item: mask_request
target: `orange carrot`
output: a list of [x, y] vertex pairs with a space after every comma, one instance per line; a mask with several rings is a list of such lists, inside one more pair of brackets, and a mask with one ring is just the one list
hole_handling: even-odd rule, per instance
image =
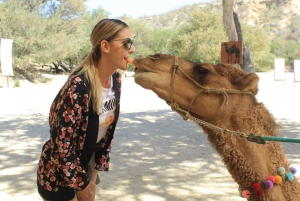
[[128, 58], [125, 58], [126, 61], [134, 66], [136, 66], [133, 61]]

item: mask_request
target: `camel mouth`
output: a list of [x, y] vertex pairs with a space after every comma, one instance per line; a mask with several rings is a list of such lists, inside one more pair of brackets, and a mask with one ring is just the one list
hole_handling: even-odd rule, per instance
[[140, 73], [144, 73], [153, 72], [153, 70], [151, 70], [151, 68], [138, 59], [136, 59], [133, 61], [136, 65], [136, 66], [134, 70], [135, 74]]
[[154, 73], [155, 72], [146, 69], [142, 69], [138, 67], [134, 69], [135, 75], [146, 74], [150, 73]]

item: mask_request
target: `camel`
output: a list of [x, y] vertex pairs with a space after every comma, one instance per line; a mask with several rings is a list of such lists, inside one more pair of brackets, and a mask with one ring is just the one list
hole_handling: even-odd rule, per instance
[[248, 138], [247, 137], [249, 133], [256, 134], [248, 136], [279, 136], [279, 129], [273, 117], [263, 104], [258, 102], [255, 96], [258, 91], [258, 87], [259, 77], [254, 73], [247, 73], [229, 64], [220, 64], [214, 65], [207, 63], [195, 63], [180, 57], [162, 54], [158, 54], [142, 58], [137, 58], [133, 61], [136, 67], [134, 79], [135, 83], [146, 89], [152, 90], [160, 98], [164, 100], [185, 119], [193, 119], [203, 130], [211, 146], [221, 157], [224, 164], [234, 180], [239, 186], [240, 195], [250, 201], [300, 201], [300, 184], [296, 178], [285, 156], [281, 143], [268, 141], [264, 144], [254, 143], [261, 140]]

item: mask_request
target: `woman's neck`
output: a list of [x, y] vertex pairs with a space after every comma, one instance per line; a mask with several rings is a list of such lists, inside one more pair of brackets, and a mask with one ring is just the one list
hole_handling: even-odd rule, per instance
[[105, 88], [110, 88], [111, 86], [111, 76], [106, 79], [102, 79], [100, 78], [101, 85]]
[[112, 69], [104, 60], [100, 60], [100, 62], [98, 64], [97, 69], [98, 67], [99, 76], [101, 84], [104, 88], [110, 88], [111, 86], [111, 77], [113, 73], [110, 69]]

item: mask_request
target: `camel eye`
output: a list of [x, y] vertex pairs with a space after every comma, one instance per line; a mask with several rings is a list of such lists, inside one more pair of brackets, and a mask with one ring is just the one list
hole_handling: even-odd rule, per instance
[[208, 73], [208, 70], [204, 68], [200, 68], [202, 67], [198, 68], [198, 73], [203, 74], [204, 74]]
[[161, 55], [160, 54], [156, 54], [154, 55], [150, 55], [147, 57], [150, 61], [154, 62], [159, 61], [159, 60], [161, 57]]
[[200, 67], [199, 66], [195, 68], [194, 69], [193, 75], [195, 79], [199, 84], [203, 84], [206, 83], [206, 78], [209, 72], [206, 68]]

